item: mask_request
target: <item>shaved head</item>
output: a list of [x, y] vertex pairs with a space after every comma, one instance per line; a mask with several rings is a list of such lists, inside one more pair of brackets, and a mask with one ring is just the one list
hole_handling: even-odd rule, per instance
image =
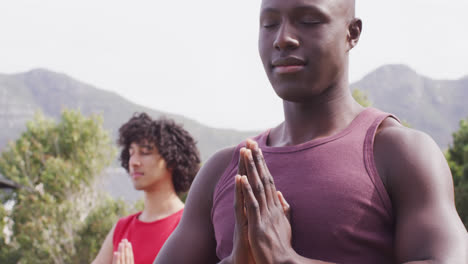
[[331, 0], [333, 1], [336, 8], [334, 9], [338, 12], [340, 13], [337, 13], [348, 21], [352, 21], [355, 17], [355, 0]]

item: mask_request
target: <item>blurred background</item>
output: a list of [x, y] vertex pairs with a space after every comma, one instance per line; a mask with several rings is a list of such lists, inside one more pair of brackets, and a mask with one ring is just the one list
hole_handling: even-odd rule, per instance
[[[118, 127], [136, 112], [146, 112], [155, 118], [163, 115], [174, 119], [192, 133], [197, 140], [204, 161], [218, 149], [235, 144], [281, 122], [283, 116], [281, 102], [272, 90], [264, 72], [257, 50], [258, 18], [260, 1], [242, 0], [234, 1], [110, 1], [16, 0], [0, 2], [0, 197], [0, 263], [86, 263], [94, 257], [108, 231], [118, 217], [141, 208], [141, 193], [134, 191], [126, 173], [119, 166], [115, 141]], [[446, 155], [452, 170], [456, 190], [457, 208], [464, 222], [468, 226], [468, 37], [466, 33], [468, 2], [463, 0], [441, 1], [432, 0], [394, 1], [358, 0], [356, 13], [363, 21], [363, 33], [359, 44], [351, 53], [350, 77], [353, 94], [363, 105], [370, 105], [395, 114], [409, 126], [430, 134]]]

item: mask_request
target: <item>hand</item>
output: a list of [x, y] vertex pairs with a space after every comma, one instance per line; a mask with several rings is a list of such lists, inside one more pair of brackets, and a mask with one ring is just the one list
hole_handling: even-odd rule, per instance
[[244, 205], [244, 196], [242, 191], [241, 176], [246, 174], [243, 160], [241, 158], [239, 159], [238, 174], [235, 178], [235, 199], [234, 204], [236, 219], [234, 234], [233, 250], [230, 257], [232, 263], [239, 264], [253, 264], [255, 263], [249, 243], [248, 238], [248, 227], [247, 218]]
[[119, 244], [118, 249], [118, 251], [114, 252], [112, 263], [113, 264], [134, 264], [133, 250], [131, 244], [127, 239], [123, 239]]
[[244, 166], [247, 176], [242, 176], [240, 180], [242, 195], [246, 209], [247, 222], [248, 226], [248, 241], [254, 258], [257, 263], [280, 263], [286, 258], [295, 254], [291, 244], [291, 226], [286, 215], [289, 214], [289, 207], [281, 193], [277, 193], [273, 178], [268, 169], [262, 154], [256, 142], [249, 140], [247, 142], [247, 148], [242, 148], [240, 152], [240, 159], [244, 161]]

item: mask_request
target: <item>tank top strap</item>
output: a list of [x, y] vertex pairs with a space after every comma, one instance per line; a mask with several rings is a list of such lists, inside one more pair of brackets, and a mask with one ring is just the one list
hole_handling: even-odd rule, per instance
[[363, 150], [363, 155], [365, 167], [370, 178], [375, 187], [384, 206], [390, 216], [393, 217], [393, 210], [391, 200], [381, 178], [378, 173], [374, 158], [374, 145], [375, 137], [379, 127], [386, 118], [393, 118], [399, 122], [401, 121], [397, 117], [392, 114], [384, 112], [374, 108], [369, 108], [368, 114], [371, 115], [367, 119], [369, 124], [366, 124], [368, 128], [367, 129], [365, 134]]

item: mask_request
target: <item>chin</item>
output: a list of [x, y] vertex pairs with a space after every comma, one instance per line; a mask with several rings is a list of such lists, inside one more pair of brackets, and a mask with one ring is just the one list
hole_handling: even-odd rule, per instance
[[284, 101], [299, 103], [302, 103], [307, 102], [319, 95], [321, 94], [321, 91], [314, 92], [313, 90], [298, 89], [298, 87], [282, 87], [278, 89], [275, 89], [276, 94]]
[[143, 186], [139, 184], [135, 184], [134, 182], [134, 189], [140, 191], [144, 189], [144, 186]]

